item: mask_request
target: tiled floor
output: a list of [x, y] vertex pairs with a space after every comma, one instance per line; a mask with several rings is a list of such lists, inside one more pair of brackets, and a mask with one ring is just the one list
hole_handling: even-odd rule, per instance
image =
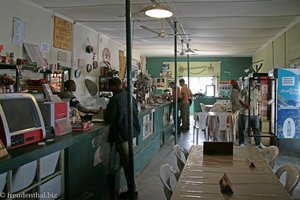
[[[137, 182], [139, 194], [139, 200], [164, 200], [165, 198], [161, 181], [160, 181], [158, 173], [159, 173], [159, 168], [162, 164], [167, 163], [171, 164], [172, 166], [176, 167], [176, 158], [173, 152], [172, 153], [172, 148], [174, 144], [174, 138], [172, 135], [165, 144], [161, 146], [160, 150], [152, 160], [137, 178]], [[300, 156], [292, 155], [288, 155], [288, 152], [280, 153], [280, 154], [276, 161], [275, 166], [275, 170], [280, 166], [284, 165], [286, 163], [292, 163], [296, 165], [300, 168]], [[182, 133], [178, 138], [177, 143], [188, 149], [193, 145], [193, 133], [191, 128], [190, 132]], [[300, 182], [294, 191], [293, 198], [295, 200], [300, 200]], [[200, 135], [201, 139], [199, 144], [203, 143], [203, 135]]]

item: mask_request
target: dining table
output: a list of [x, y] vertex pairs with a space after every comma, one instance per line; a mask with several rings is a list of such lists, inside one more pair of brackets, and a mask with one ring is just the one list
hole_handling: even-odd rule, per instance
[[[193, 145], [179, 179], [172, 195], [171, 200], [201, 199], [224, 200], [234, 200], [238, 199], [243, 200], [276, 200], [291, 199], [291, 197], [274, 173], [265, 160], [260, 150], [254, 146], [246, 146], [242, 147], [238, 146], [233, 146], [233, 151], [232, 155], [219, 155], [203, 154], [204, 147], [201, 145]], [[225, 187], [232, 189], [230, 190], [224, 190]], [[226, 183], [224, 188], [224, 179]]]

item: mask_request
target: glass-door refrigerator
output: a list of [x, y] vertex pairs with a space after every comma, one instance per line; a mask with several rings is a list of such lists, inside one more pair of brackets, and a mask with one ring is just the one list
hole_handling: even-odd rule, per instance
[[272, 105], [272, 115], [271, 119], [273, 119], [272, 124], [272, 128], [274, 132], [278, 139], [283, 138], [300, 138], [300, 69], [278, 68], [273, 70], [269, 72], [269, 76], [273, 77], [277, 80], [273, 82], [273, 89], [272, 93], [274, 101]]

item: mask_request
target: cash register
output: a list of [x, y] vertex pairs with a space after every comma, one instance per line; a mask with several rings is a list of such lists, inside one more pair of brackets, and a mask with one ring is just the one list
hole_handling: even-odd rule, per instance
[[0, 138], [6, 147], [11, 149], [37, 142], [45, 138], [45, 128], [44, 121], [37, 102], [33, 95], [25, 93], [2, 93], [0, 96]]

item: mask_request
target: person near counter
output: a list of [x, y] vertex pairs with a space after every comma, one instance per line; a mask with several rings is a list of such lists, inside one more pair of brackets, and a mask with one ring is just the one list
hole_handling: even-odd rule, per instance
[[192, 97], [192, 93], [190, 89], [186, 86], [185, 81], [184, 79], [180, 79], [179, 82], [181, 87], [180, 91], [182, 99], [181, 106], [181, 112], [182, 124], [181, 129], [182, 131], [186, 131], [189, 130], [190, 122], [189, 118], [190, 114], [189, 109], [190, 103], [189, 99]]
[[[115, 144], [117, 153], [119, 154], [121, 166], [124, 168], [124, 172], [126, 180], [128, 186], [130, 180], [129, 173], [129, 162], [128, 139], [128, 110], [127, 91], [122, 88], [121, 80], [117, 77], [112, 77], [108, 82], [110, 90], [113, 92], [113, 96], [110, 99], [106, 108], [104, 111], [104, 119], [106, 123], [110, 125], [110, 129], [108, 139], [111, 144]], [[133, 111], [132, 115], [133, 123], [133, 137], [137, 137], [140, 133], [141, 128], [139, 123], [138, 114], [138, 108], [136, 99], [132, 96], [132, 107]], [[129, 199], [129, 191], [119, 193], [119, 199]], [[134, 179], [134, 189], [135, 193], [134, 194], [136, 200], [138, 195], [136, 185]]]
[[[178, 116], [177, 119], [177, 125], [178, 131], [180, 128], [180, 124], [181, 124], [179, 112], [181, 108], [181, 104], [182, 98], [180, 90], [181, 89], [177, 86], [176, 85], [174, 81], [170, 81], [172, 82], [169, 82], [169, 86], [172, 90], [172, 95], [171, 93], [170, 100], [174, 101], [173, 102], [173, 113], [174, 127], [175, 130], [175, 123], [176, 115]], [[176, 100], [177, 97], [177, 114], [175, 108], [176, 104], [175, 100]]]
[[72, 108], [73, 107], [77, 109], [79, 111], [86, 114], [91, 113], [95, 114], [100, 112], [102, 110], [100, 109], [89, 109], [82, 105], [79, 101], [74, 95], [73, 92], [75, 92], [77, 87], [75, 81], [73, 80], [68, 80], [64, 82], [64, 91], [59, 93], [58, 92], [58, 96], [62, 99], [68, 99], [70, 104], [69, 106]]
[[[248, 128], [251, 127], [253, 132], [255, 141], [255, 145], [259, 148], [265, 148], [265, 147], [261, 142], [261, 132], [259, 128], [258, 106], [258, 104], [260, 101], [260, 97], [259, 92], [256, 86], [256, 82], [252, 79], [250, 77], [249, 84], [249, 85], [243, 89], [240, 93], [239, 97], [239, 101], [241, 105], [238, 124], [239, 140], [239, 145], [244, 147], [245, 143], [245, 136], [248, 132]], [[249, 89], [250, 91], [250, 97], [249, 94]]]
[[239, 111], [241, 107], [241, 105], [239, 101], [240, 89], [238, 85], [237, 81], [233, 80], [231, 80], [232, 90], [231, 89], [230, 100], [232, 113], [234, 117], [233, 124], [233, 130], [234, 140], [235, 140], [237, 133], [238, 129], [237, 131], [238, 117]]
[[230, 100], [232, 108], [232, 113], [234, 113], [239, 110], [240, 110], [241, 105], [239, 101], [240, 88], [239, 87], [237, 81], [233, 80], [231, 80], [232, 89], [231, 91]]

